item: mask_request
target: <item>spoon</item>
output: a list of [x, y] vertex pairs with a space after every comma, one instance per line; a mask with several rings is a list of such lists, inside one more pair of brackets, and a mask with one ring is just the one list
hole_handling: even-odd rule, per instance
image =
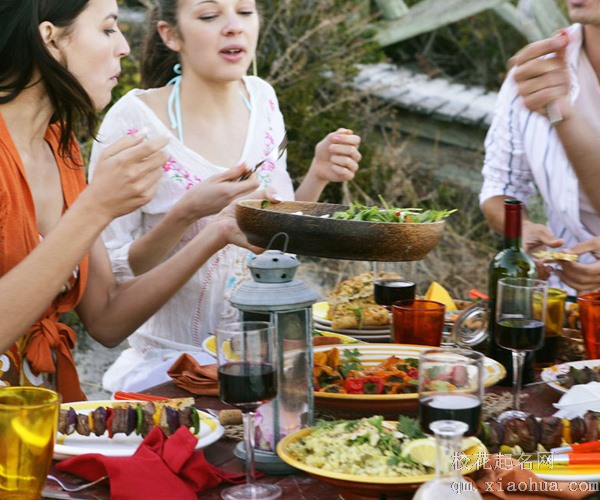
[[86, 489], [103, 481], [109, 478], [107, 476], [103, 476], [94, 481], [77, 485], [69, 485], [63, 482], [63, 481], [52, 475], [48, 475], [47, 479], [54, 481], [65, 491], [70, 492], [75, 492], [80, 491]]

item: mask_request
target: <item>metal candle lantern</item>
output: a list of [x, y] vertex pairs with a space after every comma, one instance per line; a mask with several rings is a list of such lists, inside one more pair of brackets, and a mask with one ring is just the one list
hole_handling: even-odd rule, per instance
[[[268, 250], [253, 259], [249, 265], [253, 279], [241, 285], [231, 297], [232, 304], [240, 310], [240, 321], [268, 321], [274, 324], [277, 335], [277, 372], [278, 394], [274, 400], [259, 407], [256, 413], [256, 448], [260, 451], [275, 452], [275, 448], [280, 439], [290, 433], [313, 424], [313, 384], [312, 369], [313, 363], [312, 340], [312, 305], [317, 299], [316, 294], [300, 280], [294, 279], [294, 274], [299, 264], [295, 256], [276, 250]], [[260, 468], [259, 454], [256, 467]]]

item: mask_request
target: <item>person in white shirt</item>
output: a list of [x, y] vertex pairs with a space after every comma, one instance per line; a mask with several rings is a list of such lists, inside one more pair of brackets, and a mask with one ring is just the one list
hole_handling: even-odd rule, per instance
[[[151, 269], [167, 257], [180, 251], [211, 219], [220, 209], [242, 195], [252, 196], [238, 179], [243, 172], [242, 162], [253, 167], [284, 139], [285, 126], [274, 89], [264, 80], [246, 74], [254, 57], [259, 33], [259, 16], [254, 0], [219, 0], [207, 2], [188, 0], [159, 0], [153, 13], [141, 60], [142, 79], [147, 90], [132, 90], [114, 105], [104, 119], [92, 152], [90, 174], [93, 178], [96, 162], [106, 145], [116, 138], [143, 130], [146, 136], [167, 135], [172, 139], [165, 149], [169, 155], [156, 194], [148, 204], [112, 223], [103, 234], [116, 275], [123, 281]], [[167, 304], [129, 338], [131, 348], [126, 350], [104, 376], [103, 385], [108, 390], [137, 390], [168, 380], [167, 369], [182, 352], [193, 352], [203, 362], [202, 344], [219, 324], [237, 319], [238, 312], [228, 303], [231, 292], [248, 276], [246, 264], [251, 255], [247, 250], [230, 245], [213, 255]], [[315, 148], [315, 156], [303, 181], [295, 192], [286, 167], [286, 154], [276, 161], [267, 160], [255, 173], [262, 187], [274, 190], [281, 200], [316, 201], [327, 183], [351, 180], [358, 168], [360, 137], [347, 129], [339, 129], [324, 138]]]
[[[547, 277], [549, 272], [556, 274], [550, 278], [554, 285], [581, 290], [600, 287], [600, 277], [594, 286], [587, 278], [596, 261], [591, 241], [600, 234], [600, 191], [596, 188], [600, 182], [600, 94], [600, 0], [568, 0], [569, 17], [576, 23], [552, 38], [528, 45], [512, 58], [513, 67], [500, 91], [495, 116], [485, 141], [486, 152], [483, 170], [484, 181], [480, 195], [482, 210], [492, 228], [501, 233], [504, 222], [503, 201], [507, 198], [516, 198], [526, 203], [537, 188], [543, 200], [548, 225], [533, 223], [525, 211], [523, 225], [523, 246], [529, 251], [542, 246], [569, 249], [582, 254], [579, 264], [565, 264], [556, 269], [537, 267], [542, 277]], [[552, 122], [549, 112], [557, 116]]]

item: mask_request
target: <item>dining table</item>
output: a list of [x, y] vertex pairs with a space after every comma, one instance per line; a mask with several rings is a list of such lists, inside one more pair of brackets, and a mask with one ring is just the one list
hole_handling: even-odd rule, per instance
[[[281, 488], [283, 493], [282, 497], [297, 500], [340, 500], [339, 491], [336, 486], [322, 482], [301, 471], [296, 471], [282, 475], [265, 474], [257, 481], [278, 484]], [[522, 405], [522, 409], [539, 417], [552, 415], [556, 410], [552, 405], [563, 395], [544, 383], [523, 388], [524, 399]], [[240, 473], [245, 471], [245, 464], [234, 455], [234, 449], [239, 441], [234, 438], [228, 438], [227, 435], [203, 449], [208, 462], [226, 471]], [[197, 396], [179, 387], [174, 382], [170, 381], [141, 391], [144, 394], [154, 395], [171, 398], [194, 397], [196, 408], [217, 411], [233, 408], [220, 401], [218, 397], [206, 396]], [[62, 492], [57, 486], [49, 481], [41, 498], [49, 498], [110, 500], [110, 491], [108, 486], [100, 485], [75, 493]], [[222, 482], [218, 487], [200, 492], [198, 498], [205, 500], [216, 500], [221, 498], [221, 490], [230, 485]], [[69, 474], [56, 470], [54, 462], [50, 473], [70, 483], [82, 480]], [[486, 393], [500, 395], [511, 391], [511, 387], [495, 385], [486, 389]], [[344, 492], [344, 500], [360, 500], [367, 497]], [[411, 498], [414, 492], [408, 492], [405, 497], [393, 497], [396, 498]], [[416, 407], [414, 413], [408, 412], [408, 416], [416, 416]]]

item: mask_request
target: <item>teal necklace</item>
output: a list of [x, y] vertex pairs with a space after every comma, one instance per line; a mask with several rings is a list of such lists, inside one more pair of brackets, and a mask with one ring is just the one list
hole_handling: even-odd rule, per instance
[[[169, 81], [166, 85], [173, 85], [174, 87], [168, 99], [168, 113], [171, 129], [177, 129], [179, 139], [182, 144], [184, 143], [183, 134], [181, 108], [181, 85], [182, 77], [180, 64], [176, 64], [173, 69], [177, 75]], [[250, 112], [252, 109], [251, 104], [248, 99], [240, 89], [240, 95], [244, 103]]]

